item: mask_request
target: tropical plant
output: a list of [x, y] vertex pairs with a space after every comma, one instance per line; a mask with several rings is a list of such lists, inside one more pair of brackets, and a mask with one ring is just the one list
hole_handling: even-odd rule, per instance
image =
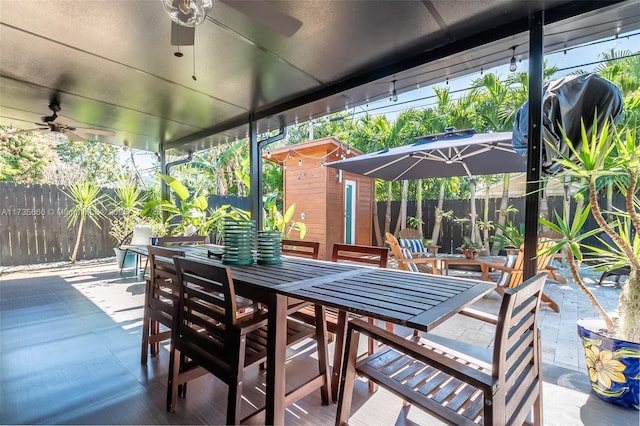
[[[566, 211], [562, 217], [556, 216], [557, 223], [542, 220], [543, 224], [562, 235], [548, 251], [556, 252], [566, 246], [571, 274], [575, 283], [584, 292], [604, 321], [610, 334], [620, 339], [640, 343], [640, 201], [637, 190], [640, 173], [640, 144], [638, 140], [638, 127], [610, 128], [611, 124], [605, 121], [601, 132], [597, 132], [595, 121], [592, 136], [588, 135], [582, 122], [582, 141], [572, 141], [564, 135], [564, 139], [570, 150], [569, 154], [559, 156], [558, 160], [564, 168], [563, 173], [578, 181], [585, 180], [589, 189], [589, 204], [583, 209], [577, 209], [572, 221]], [[606, 312], [583, 281], [576, 264], [586, 256], [597, 258], [601, 267], [610, 268], [625, 266], [630, 268], [629, 278], [623, 286], [619, 299], [616, 321]], [[600, 207], [598, 197], [597, 186], [598, 180], [608, 176], [616, 176], [615, 184], [619, 191], [626, 195], [626, 210], [608, 212]], [[608, 239], [598, 238], [604, 248], [595, 247], [584, 244], [584, 240], [588, 235], [605, 233]], [[599, 227], [589, 232], [581, 232], [589, 210]]]
[[303, 240], [306, 233], [306, 226], [303, 222], [292, 221], [296, 207], [295, 203], [290, 205], [283, 215], [277, 207], [278, 192], [273, 192], [265, 197], [263, 205], [265, 214], [263, 226], [264, 230], [276, 231], [280, 231], [284, 238], [290, 238], [292, 230], [297, 230], [299, 233], [299, 238]]
[[117, 241], [119, 245], [122, 245], [126, 237], [132, 232], [135, 225], [143, 222], [144, 220], [141, 214], [142, 206], [146, 199], [146, 195], [135, 183], [129, 182], [122, 182], [119, 186], [114, 189], [114, 196], [108, 198], [108, 204], [112, 207], [111, 220], [111, 227], [109, 234]]
[[[242, 219], [249, 219], [249, 213], [243, 210], [228, 205], [224, 205], [215, 210], [208, 209], [208, 199], [206, 195], [198, 194], [191, 194], [186, 186], [176, 179], [166, 174], [159, 174], [161, 178], [172, 190], [178, 199], [176, 200], [150, 200], [145, 204], [141, 213], [143, 217], [152, 215], [154, 211], [159, 210], [166, 212], [170, 214], [169, 221], [175, 218], [180, 221], [173, 230], [173, 234], [180, 234], [185, 232], [189, 228], [195, 228], [198, 235], [210, 235], [215, 231], [219, 231], [225, 218]], [[220, 231], [216, 233], [220, 236]]]
[[505, 248], [519, 248], [524, 242], [524, 224], [516, 225], [511, 221], [508, 221], [506, 225], [497, 224], [495, 225], [497, 229], [495, 234], [488, 238], [490, 242], [494, 243], [495, 252]]
[[481, 241], [472, 241], [470, 237], [466, 236], [463, 237], [463, 242], [459, 248], [463, 251], [467, 250], [478, 251], [482, 250], [484, 247]]
[[76, 184], [61, 192], [71, 199], [73, 204], [68, 213], [67, 226], [70, 228], [78, 224], [76, 239], [71, 257], [71, 263], [75, 263], [82, 235], [84, 225], [87, 219], [91, 220], [100, 230], [100, 223], [97, 221], [105, 216], [101, 211], [106, 194], [100, 194], [101, 188], [87, 181], [83, 181]]
[[407, 226], [412, 227], [410, 228], [420, 229], [424, 223], [424, 221], [418, 217], [414, 217], [408, 217], [407, 220]]

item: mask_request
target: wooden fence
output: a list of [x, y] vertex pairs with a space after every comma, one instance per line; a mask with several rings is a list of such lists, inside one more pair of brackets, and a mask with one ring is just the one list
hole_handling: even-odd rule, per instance
[[[438, 243], [441, 247], [440, 252], [445, 253], [455, 253], [456, 248], [460, 246], [463, 241], [463, 236], [470, 236], [470, 222], [457, 222], [453, 218], [465, 218], [469, 219], [470, 208], [469, 200], [444, 200], [444, 211], [453, 210], [452, 219], [446, 219], [442, 221]], [[423, 232], [424, 238], [431, 238], [435, 217], [435, 209], [438, 200], [423, 200], [422, 206], [423, 218]], [[525, 197], [510, 198], [509, 204], [516, 208], [518, 212], [509, 214], [507, 218], [515, 224], [524, 224]], [[555, 218], [555, 212], [562, 216], [563, 202], [563, 197], [547, 197], [548, 213], [547, 217], [551, 219]], [[497, 211], [501, 199], [489, 199], [489, 220], [498, 223]], [[393, 201], [391, 211], [391, 233], [395, 230], [400, 208], [400, 202]], [[384, 233], [384, 225], [386, 206], [386, 202], [377, 202], [377, 209], [381, 232]], [[625, 200], [623, 195], [614, 193], [613, 205], [621, 210], [625, 210]], [[483, 217], [484, 200], [476, 200], [476, 212], [481, 221]], [[407, 212], [408, 217], [416, 216], [416, 202], [408, 201]], [[586, 229], [594, 229], [598, 227], [593, 216], [589, 215], [584, 227]], [[594, 246], [604, 246], [594, 237], [586, 238], [585, 243]], [[572, 198], [570, 211], [575, 212], [575, 202]], [[600, 199], [600, 206], [605, 205], [605, 199]], [[372, 240], [376, 244], [374, 233]], [[496, 231], [492, 230], [490, 236]]]
[[[69, 210], [72, 206], [71, 202], [63, 192], [65, 188], [52, 185], [29, 185], [0, 182], [0, 266], [10, 266], [68, 261], [71, 256], [77, 234], [77, 226], [67, 228], [67, 221]], [[84, 224], [77, 260], [105, 258], [114, 256], [113, 248], [118, 244], [109, 234], [111, 221], [109, 209], [104, 209], [105, 218], [99, 221], [100, 227], [89, 221]], [[213, 208], [228, 204], [247, 210], [249, 203], [246, 197], [210, 196], [209, 205]], [[103, 188], [102, 193], [113, 195], [111, 190]]]
[[[67, 221], [69, 210], [72, 206], [70, 200], [62, 192], [61, 187], [50, 185], [29, 185], [0, 182], [0, 266], [7, 266], [68, 261], [72, 254], [78, 227], [67, 228]], [[113, 248], [115, 243], [108, 233], [110, 221], [107, 217], [100, 221], [100, 228], [90, 221], [85, 224], [77, 258], [86, 259], [109, 257], [114, 255]]]

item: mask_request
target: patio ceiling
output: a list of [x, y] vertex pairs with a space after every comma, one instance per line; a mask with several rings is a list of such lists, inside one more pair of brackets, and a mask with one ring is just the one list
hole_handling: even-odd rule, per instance
[[356, 1], [294, 0], [268, 2], [277, 10], [300, 20], [303, 26], [289, 38], [262, 25], [224, 3], [216, 2], [204, 23], [195, 28], [195, 76], [192, 47], [181, 47], [182, 59], [172, 55], [178, 49], [170, 43], [171, 23], [159, 0], [85, 1], [70, 0], [17, 2], [0, 0], [0, 124], [29, 129], [51, 111], [47, 107], [52, 92], [60, 92], [61, 114], [72, 119], [77, 126], [115, 130], [115, 136], [95, 136], [95, 140], [157, 152], [164, 148], [172, 155], [201, 150], [232, 139], [246, 137], [250, 118], [255, 119], [259, 132], [389, 97], [392, 79], [399, 93], [453, 78], [510, 61], [513, 45], [518, 59], [528, 58], [528, 14], [545, 9], [545, 48], [547, 52], [640, 28], [640, 1], [524, 1], [500, 0], [412, 1]]

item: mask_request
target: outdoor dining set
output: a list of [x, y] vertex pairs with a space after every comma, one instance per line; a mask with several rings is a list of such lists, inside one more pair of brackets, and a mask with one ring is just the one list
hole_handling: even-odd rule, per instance
[[[282, 254], [278, 261], [258, 262], [228, 261], [226, 246], [210, 245], [208, 237], [171, 238], [154, 240], [155, 245], [131, 245], [127, 248], [137, 255], [148, 258], [149, 272], [146, 276], [141, 354], [142, 365], [159, 352], [160, 342], [171, 340], [166, 409], [171, 412], [183, 409], [178, 397], [188, 398], [187, 383], [204, 374], [212, 374], [228, 386], [226, 424], [237, 424], [257, 416], [266, 424], [285, 424], [285, 408], [318, 390], [323, 405], [338, 402], [336, 424], [348, 424], [355, 376], [368, 377], [371, 392], [379, 385], [442, 420], [452, 423], [514, 424], [532, 416], [536, 424], [542, 424], [540, 340], [537, 319], [545, 273], [505, 290], [500, 311], [493, 315], [479, 313], [469, 306], [497, 288], [495, 283], [476, 278], [458, 278], [439, 274], [441, 266], [431, 260], [434, 274], [387, 268], [391, 257], [388, 248], [334, 243], [330, 261], [317, 260], [319, 242], [284, 240], [277, 245]], [[495, 348], [472, 348], [428, 333], [458, 313], [496, 325]], [[285, 392], [287, 380], [287, 347], [310, 337], [317, 345], [317, 370], [309, 374], [307, 382]], [[258, 365], [265, 369], [265, 406], [243, 417], [242, 399], [245, 369]], [[360, 335], [368, 337], [366, 353], [358, 353]], [[328, 343], [335, 342], [333, 364], [329, 362]], [[394, 325], [414, 331], [406, 338]], [[404, 264], [393, 249], [394, 261]]]

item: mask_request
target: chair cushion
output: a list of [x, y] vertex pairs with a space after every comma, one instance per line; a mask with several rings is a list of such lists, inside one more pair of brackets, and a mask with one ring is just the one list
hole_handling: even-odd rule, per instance
[[[411, 251], [407, 248], [401, 248], [402, 256], [403, 254], [404, 259], [412, 259]], [[410, 271], [415, 272], [419, 272], [418, 267], [415, 263], [406, 263]]]
[[425, 248], [421, 239], [399, 239], [399, 243], [401, 247], [408, 248], [411, 252], [416, 253], [422, 253], [426, 252]]

